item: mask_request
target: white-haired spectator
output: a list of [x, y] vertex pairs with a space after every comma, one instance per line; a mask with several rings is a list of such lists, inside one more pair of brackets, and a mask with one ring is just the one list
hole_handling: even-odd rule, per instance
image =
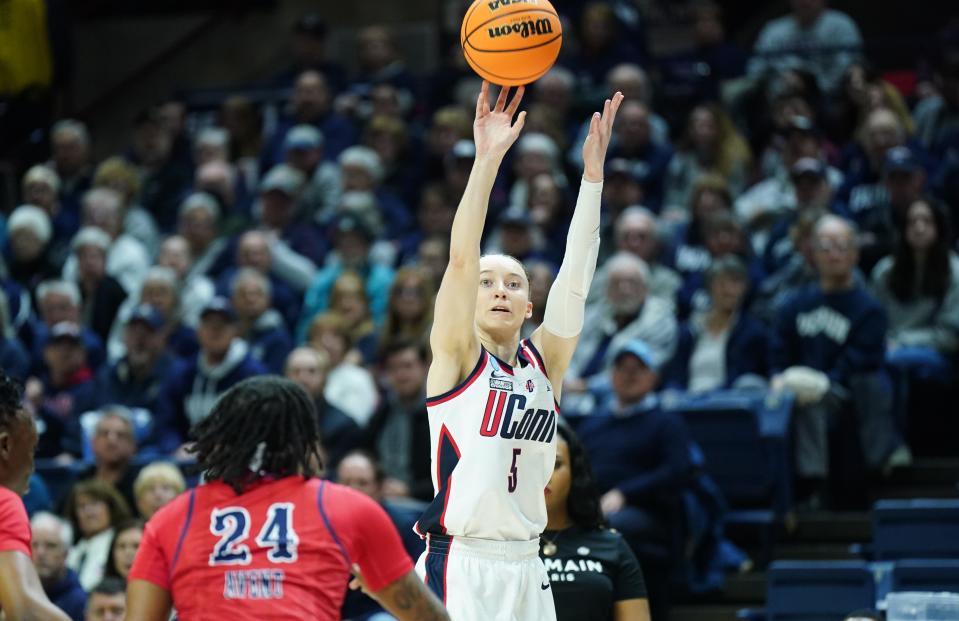
[[60, 178], [54, 170], [44, 165], [36, 165], [29, 168], [22, 178], [21, 191], [24, 203], [33, 205], [44, 210], [49, 217], [53, 228], [52, 245], [56, 261], [62, 261], [68, 251], [67, 246], [71, 237], [79, 227], [78, 209], [74, 208], [69, 210], [63, 208], [59, 195], [61, 184]]
[[[629, 253], [643, 260], [649, 269], [649, 279], [647, 284], [649, 295], [669, 300], [673, 300], [682, 283], [682, 279], [674, 270], [660, 262], [660, 255], [665, 242], [655, 214], [642, 206], [631, 206], [621, 212], [614, 225], [615, 251]], [[610, 266], [605, 262], [597, 271], [587, 304], [592, 305], [605, 297]]]
[[213, 282], [210, 278], [194, 269], [194, 257], [191, 245], [187, 239], [180, 235], [173, 235], [166, 238], [161, 244], [157, 259], [157, 266], [168, 268], [173, 271], [180, 290], [179, 315], [188, 326], [195, 327], [198, 321], [200, 311], [215, 294], [215, 287]]
[[516, 145], [517, 156], [513, 167], [517, 177], [509, 193], [509, 205], [514, 206], [524, 206], [528, 204], [534, 177], [543, 174], [548, 174], [554, 178], [558, 187], [565, 189], [568, 185], [562, 170], [560, 150], [553, 138], [545, 134], [532, 132], [522, 135]]
[[412, 223], [411, 212], [401, 199], [382, 185], [387, 171], [378, 153], [369, 147], [355, 146], [345, 149], [338, 160], [340, 168], [342, 192], [357, 191], [369, 191], [375, 194], [379, 208], [386, 221], [390, 222], [390, 227], [385, 233], [388, 238], [392, 240], [405, 233]]
[[214, 269], [227, 245], [227, 241], [220, 236], [221, 210], [215, 198], [207, 193], [195, 192], [182, 201], [178, 210], [178, 232], [189, 244], [194, 263], [189, 274], [206, 274]]
[[138, 451], [137, 434], [133, 411], [122, 405], [107, 405], [98, 410], [84, 415], [81, 420], [90, 442], [93, 462], [89, 467], [80, 473], [79, 480], [95, 479], [108, 483], [121, 494], [129, 506], [134, 506], [134, 484], [137, 472], [132, 463]]
[[[122, 194], [112, 189], [100, 186], [89, 191], [82, 198], [82, 222], [85, 228], [95, 228], [104, 232], [108, 243], [105, 268], [107, 273], [118, 281], [128, 293], [137, 290], [150, 264], [149, 254], [144, 244], [134, 237], [124, 232], [125, 211]], [[75, 280], [79, 278], [77, 259], [74, 246], [74, 253], [64, 264], [63, 277], [68, 280]]]
[[227, 130], [219, 127], [207, 127], [198, 132], [194, 141], [194, 160], [198, 166], [214, 161], [230, 162], [229, 138], [229, 134]]
[[627, 251], [620, 251], [608, 260], [605, 266], [607, 278], [604, 298], [592, 305], [587, 311], [585, 322], [591, 329], [583, 333], [570, 365], [570, 386], [573, 390], [585, 388], [584, 382], [606, 370], [612, 359], [613, 354], [629, 341], [640, 338], [650, 346], [658, 366], [664, 364], [671, 359], [677, 345], [678, 329], [673, 301], [649, 295], [650, 270], [645, 261]]
[[82, 324], [89, 326], [104, 342], [108, 339], [111, 327], [123, 302], [127, 296], [127, 292], [120, 282], [107, 273], [108, 256], [111, 246], [111, 241], [108, 234], [99, 228], [89, 226], [81, 229], [73, 239], [71, 256], [75, 270], [75, 275], [71, 280], [79, 284], [83, 300], [81, 312]]
[[308, 214], [300, 213], [299, 205], [307, 180], [302, 172], [288, 164], [279, 164], [269, 171], [260, 184], [259, 201], [254, 210], [259, 227], [269, 232], [275, 241], [273, 253], [278, 271], [285, 278], [294, 277], [294, 273], [306, 271], [306, 261], [314, 268], [324, 260], [327, 248], [326, 240]]
[[48, 214], [41, 208], [31, 205], [21, 205], [12, 212], [7, 222], [7, 236], [10, 253], [7, 258], [6, 266], [9, 276], [18, 282], [27, 290], [32, 290], [41, 280], [57, 275], [59, 270], [52, 249], [53, 228]]
[[33, 561], [43, 589], [52, 603], [66, 613], [72, 619], [82, 618], [87, 596], [79, 582], [76, 572], [66, 566], [66, 561], [68, 552], [73, 542], [73, 530], [70, 522], [49, 512], [39, 512], [32, 517], [30, 523], [32, 538], [31, 542]]

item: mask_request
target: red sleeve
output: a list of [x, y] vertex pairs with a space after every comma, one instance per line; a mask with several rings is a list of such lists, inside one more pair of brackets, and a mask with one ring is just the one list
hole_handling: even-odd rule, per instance
[[141, 542], [137, 550], [134, 562], [128, 577], [128, 581], [137, 580], [146, 580], [169, 592], [171, 590], [169, 564], [158, 533], [159, 524], [155, 517], [146, 524]]
[[329, 512], [334, 530], [341, 536], [351, 560], [359, 565], [369, 589], [374, 592], [386, 587], [413, 569], [413, 565], [404, 547], [394, 524], [381, 506], [366, 495], [338, 485], [327, 484], [325, 506]]
[[0, 487], [0, 551], [20, 551], [32, 559], [31, 534], [28, 516], [21, 498], [15, 493], [4, 487]]

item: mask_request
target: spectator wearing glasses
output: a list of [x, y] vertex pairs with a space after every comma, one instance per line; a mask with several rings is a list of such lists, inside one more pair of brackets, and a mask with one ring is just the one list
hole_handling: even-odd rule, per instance
[[851, 409], [857, 413], [858, 430], [866, 465], [872, 471], [880, 471], [908, 461], [909, 453], [894, 424], [891, 390], [881, 370], [886, 347], [887, 317], [881, 305], [854, 277], [858, 254], [854, 224], [837, 216], [825, 215], [816, 224], [814, 243], [815, 262], [820, 280], [810, 287], [799, 290], [782, 306], [776, 319], [771, 349], [772, 385], [775, 390], [788, 389], [796, 393], [796, 466], [799, 479], [799, 492], [808, 508], [813, 509], [823, 506], [830, 469], [828, 443], [829, 418]]

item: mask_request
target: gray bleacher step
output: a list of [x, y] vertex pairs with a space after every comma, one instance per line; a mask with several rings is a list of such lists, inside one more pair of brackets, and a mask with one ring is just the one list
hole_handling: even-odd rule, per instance
[[794, 542], [845, 542], [870, 540], [872, 535], [872, 524], [870, 514], [866, 512], [841, 512], [821, 511], [796, 515], [796, 528], [788, 534], [787, 539]]
[[724, 582], [721, 598], [724, 603], [735, 603], [751, 607], [761, 606], [765, 600], [766, 592], [766, 573], [761, 570], [752, 572], [728, 575]]
[[744, 607], [735, 605], [680, 605], [671, 607], [670, 612], [670, 621], [736, 621], [736, 612]]

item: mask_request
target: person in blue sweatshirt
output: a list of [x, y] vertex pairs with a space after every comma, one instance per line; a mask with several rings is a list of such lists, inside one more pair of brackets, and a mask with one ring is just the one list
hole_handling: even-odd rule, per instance
[[167, 453], [175, 451], [182, 446], [190, 427], [204, 419], [209, 413], [220, 394], [241, 381], [253, 376], [268, 373], [267, 369], [251, 355], [249, 344], [238, 337], [237, 315], [228, 299], [216, 296], [201, 311], [197, 334], [201, 350], [180, 372], [173, 376], [162, 392], [164, 398], [160, 400], [156, 414], [156, 422], [160, 448]]
[[593, 412], [580, 418], [569, 416], [589, 456], [601, 495], [601, 507], [611, 527], [618, 529], [641, 558], [650, 554], [668, 557], [673, 549], [682, 515], [680, 505], [681, 494], [692, 476], [688, 432], [682, 419], [676, 414], [663, 410], [654, 391], [659, 379], [655, 353], [645, 342], [635, 339], [627, 342], [616, 351], [610, 373], [610, 389], [599, 395]]
[[792, 390], [796, 395], [797, 409], [795, 415], [796, 463], [799, 479], [798, 490], [812, 509], [821, 505], [829, 472], [828, 431], [830, 418], [851, 410], [856, 413], [862, 450], [868, 469], [882, 471], [909, 461], [908, 448], [903, 443], [894, 423], [891, 386], [882, 369], [886, 345], [887, 316], [880, 303], [857, 282], [854, 273], [858, 258], [856, 230], [852, 223], [835, 215], [825, 215], [817, 222], [814, 235], [814, 259], [819, 275], [818, 283], [798, 290], [784, 302], [777, 316], [771, 347], [772, 386], [774, 390]]
[[252, 268], [241, 268], [236, 274], [231, 286], [232, 302], [238, 318], [239, 335], [249, 344], [251, 355], [273, 374], [282, 374], [287, 355], [293, 348], [292, 337], [281, 314], [273, 306], [271, 281], [260, 272]]

